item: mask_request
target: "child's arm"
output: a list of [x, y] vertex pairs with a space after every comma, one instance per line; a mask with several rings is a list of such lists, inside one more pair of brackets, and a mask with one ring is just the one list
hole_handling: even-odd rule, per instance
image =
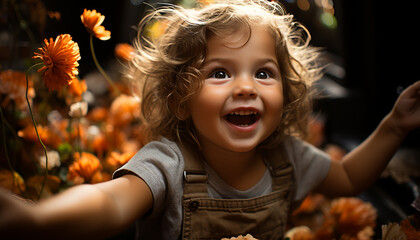
[[105, 237], [123, 230], [138, 218], [146, 213], [151, 207], [153, 201], [151, 191], [143, 180], [133, 175], [127, 175], [117, 179], [94, 185], [83, 185], [74, 187], [55, 196], [35, 204], [27, 204], [18, 201], [4, 192], [0, 192], [0, 236], [6, 236], [19, 239], [24, 237], [31, 238], [35, 235], [37, 238], [45, 237], [49, 239], [69, 239], [92, 238], [96, 239]]
[[326, 178], [317, 189], [322, 193], [330, 195], [354, 195], [364, 190], [377, 180], [391, 158], [409, 132], [414, 129], [420, 127], [420, 80], [406, 89], [397, 100], [392, 110], [382, 121], [378, 127], [364, 142], [351, 152], [346, 155], [340, 162], [332, 161], [331, 167]]

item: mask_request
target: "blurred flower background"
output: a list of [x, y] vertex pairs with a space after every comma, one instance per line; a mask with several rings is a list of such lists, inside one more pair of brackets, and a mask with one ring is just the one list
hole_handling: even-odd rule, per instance
[[[129, 41], [114, 40], [112, 33], [107, 26], [116, 26], [110, 19], [120, 17], [118, 13], [112, 14], [107, 7], [108, 14], [103, 14], [100, 4], [96, 6], [84, 6], [78, 9], [73, 6], [65, 7], [54, 1], [28, 0], [1, 0], [0, 5], [0, 112], [1, 116], [0, 135], [0, 187], [8, 189], [23, 198], [34, 201], [51, 196], [72, 186], [85, 183], [97, 183], [110, 180], [113, 172], [128, 161], [145, 143], [140, 113], [141, 100], [131, 94], [130, 85], [121, 74], [125, 64], [131, 60], [134, 50]], [[288, 235], [291, 239], [372, 239], [376, 223], [377, 211], [372, 205], [357, 198], [330, 199], [318, 194], [309, 196], [292, 215]], [[307, 141], [325, 150], [335, 161], [339, 161], [346, 151], [338, 146], [325, 143], [323, 118], [315, 117], [309, 121], [310, 133]], [[160, 37], [165, 27], [164, 23], [156, 22], [149, 26], [148, 34], [153, 38]], [[212, 4], [210, 0], [185, 0], [172, 2], [187, 7], [193, 7], [199, 4]], [[397, 225], [388, 226], [384, 231], [404, 231]], [[141, 8], [148, 6], [141, 1], [130, 1]], [[406, 231], [417, 232], [404, 223]], [[135, 37], [134, 31], [128, 37]], [[118, 34], [123, 34], [123, 29]]]

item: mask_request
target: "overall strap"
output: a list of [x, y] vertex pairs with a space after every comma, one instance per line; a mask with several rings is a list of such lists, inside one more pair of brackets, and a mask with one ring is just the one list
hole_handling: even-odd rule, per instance
[[286, 144], [283, 142], [275, 149], [268, 151], [268, 155], [266, 155], [268, 160], [269, 169], [271, 173], [273, 181], [273, 191], [279, 190], [280, 187], [285, 185], [289, 188], [291, 187], [294, 181], [293, 167], [289, 160], [286, 148]]
[[179, 146], [183, 155], [185, 165], [183, 174], [184, 180], [184, 199], [199, 198], [208, 198], [207, 183], [208, 179], [208, 175], [204, 169], [202, 161], [200, 156], [193, 146], [189, 144], [184, 141], [183, 143], [179, 143]]

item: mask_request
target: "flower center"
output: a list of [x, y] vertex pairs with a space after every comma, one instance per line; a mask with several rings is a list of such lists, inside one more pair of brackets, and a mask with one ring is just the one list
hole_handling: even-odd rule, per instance
[[44, 64], [47, 68], [52, 69], [54, 64], [53, 61], [49, 56], [45, 55], [43, 58]]

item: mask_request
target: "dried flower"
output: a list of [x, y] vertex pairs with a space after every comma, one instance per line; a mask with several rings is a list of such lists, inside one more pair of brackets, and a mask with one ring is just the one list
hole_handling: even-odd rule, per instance
[[[25, 97], [26, 86], [26, 82], [25, 73], [18, 71], [10, 70], [0, 71], [0, 94], [4, 94], [6, 95], [5, 99], [1, 103], [2, 106], [6, 106], [11, 99], [17, 104], [15, 105], [21, 110], [27, 109], [27, 105]], [[35, 92], [33, 86], [33, 81], [28, 78], [28, 87], [29, 85], [28, 94], [28, 98], [32, 103], [32, 100], [35, 96]]]
[[87, 102], [83, 101], [75, 103], [70, 106], [69, 116], [74, 118], [78, 118], [82, 117], [86, 115], [88, 110], [88, 106]]
[[76, 184], [87, 183], [91, 183], [96, 174], [100, 174], [99, 170], [101, 169], [101, 164], [98, 158], [92, 154], [86, 152], [82, 152], [81, 156], [77, 151], [74, 155], [75, 161], [70, 165], [67, 177], [68, 180]]
[[259, 240], [255, 238], [250, 234], [245, 235], [247, 236], [240, 235], [236, 237], [227, 238], [223, 238], [220, 240]]
[[46, 39], [44, 40], [45, 46], [39, 49], [41, 53], [35, 53], [35, 56], [32, 58], [38, 58], [42, 60], [44, 65], [38, 72], [42, 72], [42, 76], [46, 86], [50, 91], [54, 90], [58, 90], [62, 87], [71, 84], [78, 72], [77, 68], [79, 65], [77, 61], [81, 59], [79, 48], [77, 43], [73, 41], [71, 36], [68, 34], [64, 34], [57, 36], [54, 42], [51, 37], [49, 41]]
[[[35, 175], [27, 179], [27, 193], [29, 193], [30, 198], [33, 199], [39, 199], [39, 197], [46, 198], [51, 196], [59, 191], [61, 181], [59, 177], [54, 175], [48, 175], [47, 177], [39, 175]], [[38, 194], [39, 192], [41, 195], [40, 197]], [[42, 189], [43, 191], [40, 190]]]
[[130, 44], [126, 43], [119, 43], [121, 44], [117, 44], [115, 48], [115, 54], [118, 59], [125, 61], [129, 61], [133, 58], [134, 50], [134, 49]]
[[111, 32], [107, 30], [105, 30], [105, 27], [101, 25], [105, 18], [106, 17], [102, 15], [94, 9], [95, 10], [86, 10], [85, 8], [83, 13], [80, 17], [82, 22], [86, 28], [89, 33], [94, 35], [97, 38], [101, 40], [106, 40], [110, 39]]
[[382, 234], [382, 240], [407, 240], [407, 238], [405, 234], [398, 223], [388, 223], [387, 225], [383, 225], [381, 226]]
[[286, 232], [285, 236], [286, 240], [288, 238], [291, 240], [315, 240], [315, 236], [309, 227], [305, 226], [299, 226], [291, 229]]
[[[55, 167], [59, 167], [61, 164], [60, 160], [60, 156], [58, 152], [53, 150], [47, 152], [48, 158], [48, 170], [50, 170]], [[44, 170], [46, 167], [46, 157], [43, 155], [38, 158], [39, 164]]]
[[0, 187], [3, 188], [11, 190], [12, 192], [16, 194], [20, 194], [22, 192], [20, 191], [25, 191], [25, 184], [23, 179], [17, 172], [13, 171], [13, 175], [11, 171], [3, 169], [4, 170], [0, 170]]

